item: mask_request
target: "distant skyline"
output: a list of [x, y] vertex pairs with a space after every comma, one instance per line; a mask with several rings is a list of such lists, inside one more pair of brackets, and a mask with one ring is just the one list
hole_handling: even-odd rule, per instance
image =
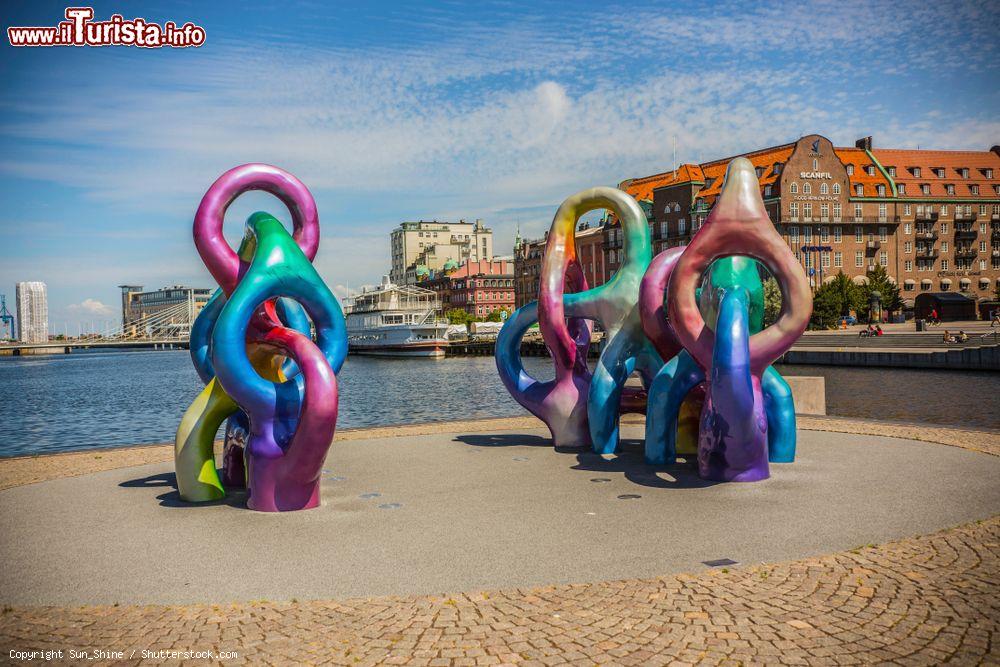
[[[219, 173], [242, 162], [259, 161], [278, 165], [301, 177], [317, 199], [323, 233], [316, 267], [338, 292], [376, 281], [389, 270], [389, 231], [403, 220], [481, 218], [494, 230], [495, 252], [509, 254], [517, 223], [526, 239], [541, 236], [562, 199], [582, 188], [671, 169], [674, 136], [678, 161], [699, 162], [820, 133], [841, 146], [869, 134], [880, 147], [985, 150], [1000, 141], [1000, 61], [995, 36], [1000, 33], [1000, 11], [996, 2], [876, 3], [849, 1], [817, 3], [589, 3], [480, 3], [387, 2], [348, 6], [330, 3], [95, 2], [97, 20], [116, 13], [155, 21], [195, 22], [207, 30], [206, 45], [194, 49], [76, 48], [13, 49], [4, 38], [0, 53], [0, 173], [4, 215], [0, 227], [0, 290], [12, 303], [16, 281], [47, 282], [51, 334], [121, 317], [118, 284], [215, 286], [192, 245], [191, 220], [201, 197]], [[56, 25], [67, 4], [13, 1], [3, 5], [3, 25]], [[227, 215], [226, 234], [235, 245], [248, 213], [264, 208], [287, 220], [282, 204], [265, 194], [242, 196]]]

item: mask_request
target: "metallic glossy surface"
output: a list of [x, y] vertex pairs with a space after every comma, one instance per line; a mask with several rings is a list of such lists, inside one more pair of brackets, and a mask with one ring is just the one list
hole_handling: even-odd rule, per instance
[[[524, 306], [507, 321], [498, 339], [495, 358], [503, 383], [518, 402], [548, 425], [556, 447], [593, 447], [595, 452], [614, 453], [619, 441], [619, 416], [622, 409], [643, 409], [644, 395], [624, 389], [626, 380], [633, 371], [639, 371], [648, 387], [663, 361], [643, 330], [639, 310], [640, 283], [651, 259], [650, 234], [644, 214], [634, 198], [614, 188], [601, 187], [585, 190], [565, 200], [554, 217], [543, 262], [538, 302]], [[616, 274], [605, 284], [588, 290], [573, 240], [577, 221], [586, 213], [601, 208], [611, 210], [622, 223], [625, 259]], [[519, 356], [520, 339], [535, 321], [552, 355], [556, 376], [551, 382], [538, 382], [525, 372]], [[593, 375], [587, 369], [586, 354], [589, 343], [589, 321], [599, 322], [606, 337]], [[566, 294], [567, 281], [575, 292]]]
[[[706, 222], [678, 260], [669, 279], [668, 314], [674, 333], [694, 362], [704, 372], [707, 388], [700, 421], [698, 450], [699, 472], [704, 478], [721, 481], [753, 481], [768, 477], [768, 459], [788, 461], [794, 457], [794, 408], [786, 385], [769, 366], [803, 333], [811, 314], [812, 298], [805, 274], [774, 228], [764, 208], [752, 163], [739, 157], [730, 164], [722, 191]], [[666, 419], [652, 420], [653, 432], [647, 434], [647, 456], [658, 463], [672, 457], [669, 415], [673, 415], [683, 383], [674, 390], [675, 379], [665, 379], [652, 387], [650, 404], [670, 411]], [[756, 334], [758, 306], [763, 306], [758, 276], [742, 258], [709, 269], [717, 259], [736, 255], [747, 256], [763, 263], [777, 279], [784, 300], [776, 323]], [[673, 373], [677, 381], [691, 385], [695, 375], [690, 363], [679, 359]], [[698, 295], [698, 280], [708, 272], [709, 278]], [[776, 423], [775, 437], [769, 437], [768, 418]], [[764, 385], [770, 398], [765, 402]], [[714, 318], [714, 329], [706, 323]]]
[[[244, 464], [249, 508], [267, 511], [306, 509], [318, 505], [320, 472], [335, 429], [337, 413], [337, 373], [347, 354], [345, 321], [336, 299], [310, 264], [320, 240], [315, 203], [304, 185], [288, 173], [269, 165], [248, 164], [226, 172], [206, 193], [195, 219], [195, 242], [205, 263], [222, 288], [200, 314], [192, 332], [192, 357], [200, 375], [210, 385], [186, 414], [175, 445], [178, 485], [182, 498], [193, 501], [210, 500], [225, 493], [221, 481], [206, 472], [214, 469], [211, 441], [221, 421], [241, 408], [249, 422], [237, 417], [228, 430], [224, 464], [225, 477], [233, 481]], [[237, 253], [231, 250], [221, 235], [225, 209], [241, 193], [255, 189], [266, 190], [287, 204], [294, 223], [294, 237], [271, 214], [257, 212], [248, 218], [245, 237]], [[316, 342], [310, 338], [308, 315], [316, 327]], [[245, 448], [236, 442], [245, 427]], [[207, 485], [197, 475], [210, 478]]]

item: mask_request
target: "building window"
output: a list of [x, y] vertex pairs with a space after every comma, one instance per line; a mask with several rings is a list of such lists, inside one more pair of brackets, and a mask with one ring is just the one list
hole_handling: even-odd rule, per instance
[[842, 227], [838, 226], [833, 227], [834, 237], [834, 243], [842, 243]]
[[921, 177], [921, 168], [919, 167], [913, 167], [912, 170], [913, 176], [917, 178]]
[[772, 195], [772, 186], [770, 185], [766, 185], [764, 189], [764, 196], [767, 197], [771, 197]]
[[799, 226], [789, 226], [789, 238], [792, 243], [798, 243], [799, 237]]
[[842, 252], [838, 251], [834, 253], [834, 264], [835, 268], [840, 268], [843, 264], [842, 256]]
[[986, 241], [980, 241], [979, 246], [979, 252], [981, 253], [985, 253], [987, 249], [987, 246]]
[[908, 254], [912, 252], [912, 242], [907, 240], [904, 244], [904, 252]]
[[854, 226], [855, 236], [855, 241], [859, 243], [863, 241], [863, 228], [860, 226]]
[[860, 196], [858, 197], [864, 196], [864, 189], [863, 184], [856, 184], [855, 187], [855, 192], [856, 196]]
[[904, 226], [904, 234], [910, 234], [912, 231], [912, 227], [911, 223], [905, 223]]
[[864, 264], [864, 253], [861, 251], [856, 251], [855, 258], [855, 263], [856, 267], [862, 267]]
[[803, 227], [803, 238], [805, 243], [808, 244], [812, 242], [812, 227], [807, 225]]
[[905, 195], [905, 184], [897, 184], [897, 191], [900, 196]]
[[946, 184], [946, 191], [948, 195], [954, 195], [955, 193], [955, 186], [952, 184]]
[[830, 253], [823, 251], [821, 254], [821, 264], [823, 268], [830, 268]]
[[993, 178], [993, 169], [988, 167], [985, 171], [985, 176], [988, 180]]
[[934, 168], [933, 170], [935, 174], [938, 178], [944, 178], [945, 176], [945, 169], [943, 168]]
[[678, 219], [678, 235], [682, 236], [686, 234], [687, 228], [686, 220], [683, 218]]
[[664, 238], [668, 236], [668, 224], [665, 220], [660, 223], [660, 238]]
[[949, 269], [949, 261], [946, 259], [942, 259], [941, 262], [941, 271], [945, 271]]
[[829, 243], [829, 228], [826, 226], [820, 226], [820, 241], [823, 243]]
[[921, 184], [921, 191], [923, 195], [930, 195], [930, 188], [929, 184]]
[[959, 170], [960, 174], [963, 179], [968, 179], [969, 177], [969, 172], [968, 168], [960, 168]]
[[941, 246], [941, 251], [944, 252], [948, 252], [949, 248], [949, 243], [946, 241], [942, 241]]
[[812, 218], [812, 203], [803, 203], [803, 216], [805, 221], [810, 221]]
[[985, 270], [986, 268], [986, 262], [984, 259], [980, 259], [982, 260], [979, 260], [979, 269], [981, 270]]
[[888, 267], [888, 254], [886, 251], [882, 251], [881, 253], [880, 251], [880, 265], [884, 267]]
[[798, 186], [796, 182], [792, 182], [789, 187], [789, 190], [791, 194], [797, 194], [798, 192]]
[[835, 221], [839, 222], [841, 219], [841, 214], [842, 212], [841, 205], [839, 202], [834, 204], [833, 211]]
[[830, 191], [828, 186], [825, 182], [820, 184], [820, 194], [826, 195]]
[[874, 165], [868, 165], [866, 169], [867, 174], [870, 176], [875, 176], [875, 173], [876, 169]]
[[825, 203], [821, 205], [821, 217], [823, 221], [827, 221], [829, 218], [829, 205]]
[[970, 187], [970, 191], [972, 195], [978, 195], [980, 194], [978, 185], [973, 184], [973, 185], [968, 186]]
[[896, 175], [896, 169], [894, 166], [890, 166], [886, 168], [890, 177], [895, 177]]
[[789, 214], [792, 220], [797, 220], [798, 214], [798, 203], [794, 202], [789, 205]]
[[904, 207], [904, 214], [908, 216], [911, 215], [911, 205], [909, 204], [905, 204]]
[[912, 271], [913, 267], [913, 261], [911, 260], [905, 260], [904, 265], [905, 271]]
[[836, 195], [842, 194], [841, 193], [841, 188], [839, 183], [834, 183], [832, 187], [832, 193]]
[[854, 209], [854, 216], [856, 221], [861, 221], [863, 216], [863, 209], [861, 204], [855, 204]]
[[879, 206], [878, 213], [879, 221], [886, 221], [887, 217], [887, 205], [884, 203], [880, 203]]
[[944, 222], [940, 223], [941, 229], [941, 233], [944, 234], [948, 233], [948, 223]]
[[803, 194], [811, 194], [812, 192], [811, 184], [809, 183], [804, 183], [802, 187], [802, 190]]
[[979, 207], [979, 214], [982, 215], [986, 215], [987, 213], [987, 205], [982, 203]]
[[877, 194], [880, 198], [885, 196], [885, 186], [882, 184], [878, 184], [876, 188]]
[[776, 175], [780, 173], [781, 167], [781, 163], [775, 163], [773, 166], [772, 170], [772, 174]]
[[853, 175], [854, 173], [854, 165], [849, 163], [846, 167], [847, 174], [849, 175]]

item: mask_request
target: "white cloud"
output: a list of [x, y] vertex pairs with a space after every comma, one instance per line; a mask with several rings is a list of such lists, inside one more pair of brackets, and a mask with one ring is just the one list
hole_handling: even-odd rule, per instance
[[67, 310], [75, 314], [110, 316], [116, 313], [115, 309], [93, 298], [87, 298], [80, 303], [68, 305]]

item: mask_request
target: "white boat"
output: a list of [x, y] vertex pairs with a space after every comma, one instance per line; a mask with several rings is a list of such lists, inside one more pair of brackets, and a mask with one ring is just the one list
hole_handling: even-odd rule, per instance
[[434, 291], [414, 286], [399, 286], [390, 282], [388, 276], [383, 276], [382, 283], [377, 288], [364, 290], [360, 293], [345, 300], [344, 308], [350, 353], [385, 356], [426, 357], [444, 357], [448, 343], [446, 336], [449, 322], [437, 316], [442, 304]]

